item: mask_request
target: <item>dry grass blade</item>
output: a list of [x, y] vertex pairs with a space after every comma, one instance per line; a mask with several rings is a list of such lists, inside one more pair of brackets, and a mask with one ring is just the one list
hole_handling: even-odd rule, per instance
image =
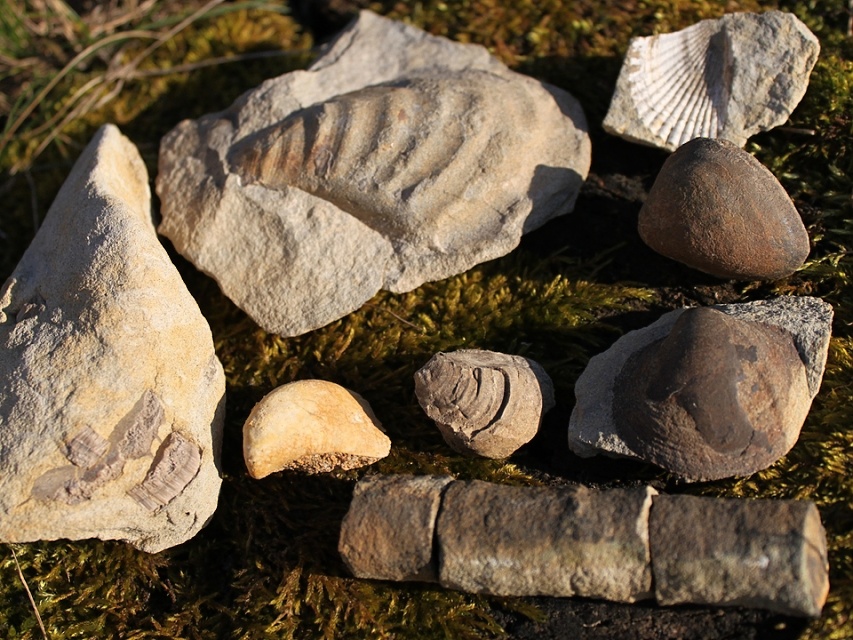
[[14, 549], [11, 549], [19, 578], [26, 592], [34, 612], [44, 640], [48, 640], [48, 636], [33, 596], [25, 579]]
[[78, 54], [56, 74], [8, 127], [0, 141], [0, 156], [2, 154], [9, 142], [24, 122], [63, 78], [73, 71], [79, 64], [100, 49], [115, 42], [135, 38], [155, 39], [158, 35], [147, 31], [127, 31], [108, 36], [89, 46]]
[[[118, 95], [128, 80], [151, 75], [163, 75], [164, 71], [139, 72], [138, 68], [152, 53], [175, 37], [180, 32], [201, 18], [212, 16], [216, 7], [225, 0], [210, 0], [163, 32], [156, 30], [163, 26], [149, 25], [150, 29], [131, 29], [106, 35], [82, 49], [49, 80], [14, 116], [10, 115], [0, 141], [0, 156], [2, 156], [14, 138], [20, 136], [24, 125], [64, 79], [70, 76], [87, 60], [106, 47], [121, 42], [136, 40], [149, 40], [153, 41], [129, 62], [120, 63], [125, 47], [115, 53], [104, 71], [77, 88], [46, 121], [26, 132], [23, 137], [32, 139], [46, 134], [32, 152], [22, 156], [8, 169], [11, 175], [26, 169], [61, 133], [64, 128], [83, 114], [106, 104]], [[156, 3], [148, 1], [140, 4], [131, 12], [92, 27], [89, 33], [96, 34], [128, 24], [152, 11]], [[60, 0], [50, 0], [53, 11], [62, 18], [61, 22], [69, 29], [67, 17], [71, 10]], [[170, 70], [174, 73], [226, 62], [231, 59], [220, 58]], [[283, 55], [279, 52], [246, 54], [251, 57]], [[226, 11], [236, 10], [249, 3], [236, 3], [225, 8]], [[67, 33], [68, 38], [73, 38], [73, 33]]]

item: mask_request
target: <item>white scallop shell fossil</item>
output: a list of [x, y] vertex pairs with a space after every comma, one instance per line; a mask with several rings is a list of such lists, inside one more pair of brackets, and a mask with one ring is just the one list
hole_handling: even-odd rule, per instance
[[460, 452], [495, 458], [506, 458], [537, 434], [543, 415], [555, 405], [553, 386], [549, 376], [539, 364], [527, 358], [490, 351], [473, 349], [437, 354], [415, 374], [415, 391], [420, 404], [429, 417], [433, 419], [450, 447]]
[[724, 138], [742, 147], [749, 136], [785, 122], [804, 94], [819, 51], [818, 39], [793, 14], [771, 11], [762, 14], [740, 13], [727, 15], [715, 20], [704, 20], [681, 31], [635, 39], [631, 42], [604, 125], [605, 130], [631, 140], [672, 150], [695, 138]]
[[627, 59], [630, 70], [628, 77], [630, 89], [641, 121], [659, 138], [674, 148], [696, 137], [716, 138], [724, 128], [731, 84], [732, 61], [728, 59], [727, 32], [712, 21], [702, 21], [682, 31], [638, 40]]
[[230, 155], [231, 168], [248, 184], [257, 183], [273, 189], [297, 188], [327, 200], [398, 244], [428, 243], [431, 250], [445, 253], [466, 250], [500, 234], [511, 213], [529, 196], [536, 202], [562, 198], [562, 212], [569, 210], [581, 176], [564, 168], [565, 182], [551, 181], [530, 196], [530, 176], [518, 168], [518, 150], [528, 145], [538, 107], [528, 86], [485, 71], [468, 70], [453, 74], [431, 73], [359, 89], [308, 107], [234, 145]]

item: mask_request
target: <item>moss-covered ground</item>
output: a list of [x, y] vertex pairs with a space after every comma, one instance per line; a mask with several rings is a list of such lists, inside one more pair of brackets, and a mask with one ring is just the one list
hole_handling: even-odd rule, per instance
[[[812, 638], [853, 638], [853, 256], [853, 39], [847, 35], [847, 3], [842, 0], [727, 1], [723, 0], [431, 0], [409, 3], [386, 1], [361, 5], [458, 41], [481, 43], [512, 68], [567, 89], [581, 101], [591, 122], [593, 170], [573, 213], [528, 236], [513, 254], [403, 295], [380, 293], [357, 312], [300, 338], [284, 339], [264, 332], [221, 294], [216, 285], [173, 252], [174, 259], [209, 322], [227, 377], [228, 408], [223, 453], [224, 481], [218, 511], [209, 526], [191, 542], [152, 556], [119, 542], [65, 541], [0, 545], [0, 638], [43, 638], [24, 584], [28, 586], [49, 638], [472, 638], [500, 636], [512, 621], [542, 622], [558, 614], [594, 607], [597, 615], [560, 637], [704, 638], [690, 619], [700, 614], [738, 621], [725, 637], [761, 637], [761, 631]], [[809, 623], [732, 611], [632, 609], [625, 605], [473, 596], [429, 586], [358, 581], [349, 577], [336, 551], [338, 530], [355, 482], [364, 473], [442, 473], [516, 484], [572, 481], [600, 487], [650, 482], [661, 490], [724, 496], [810, 499], [817, 503], [827, 530], [832, 588], [822, 618]], [[258, 2], [222, 4], [171, 33], [187, 3], [107, 2], [93, 13], [85, 3], [0, 0], [0, 115], [6, 134], [0, 143], [0, 282], [12, 272], [77, 155], [100, 124], [113, 121], [139, 146], [153, 180], [159, 139], [182, 119], [221, 109], [262, 80], [309, 64], [322, 33], [323, 16], [306, 8]], [[729, 11], [778, 8], [796, 12], [820, 38], [822, 51], [807, 94], [786, 129], [760, 134], [746, 147], [774, 172], [793, 197], [808, 228], [814, 248], [806, 265], [792, 277], [773, 283], [726, 283], [692, 271], [650, 252], [636, 235], [636, 214], [666, 154], [613, 139], [600, 129], [630, 37], [668, 31]], [[826, 376], [797, 446], [773, 467], [748, 478], [686, 486], [654, 468], [635, 463], [575, 459], [565, 447], [565, 424], [573, 403], [573, 385], [589, 358], [608, 347], [622, 332], [648, 324], [664, 311], [687, 304], [753, 300], [790, 294], [822, 296], [836, 312]], [[536, 440], [507, 461], [471, 460], [451, 452], [416, 403], [411, 376], [433, 352], [478, 346], [538, 359], [556, 383], [558, 403]], [[313, 477], [282, 473], [257, 481], [248, 478], [241, 454], [241, 427], [253, 404], [275, 386], [300, 378], [326, 378], [357, 391], [367, 398], [393, 439], [392, 455], [368, 469]], [[608, 620], [642, 610], [644, 626], [607, 635]], [[50, 87], [45, 84], [66, 64], [68, 70]]]

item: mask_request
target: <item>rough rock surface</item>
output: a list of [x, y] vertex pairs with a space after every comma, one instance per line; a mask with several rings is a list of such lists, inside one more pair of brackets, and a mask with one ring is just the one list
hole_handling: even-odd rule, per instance
[[208, 326], [156, 236], [151, 217], [147, 172], [135, 147], [112, 126], [102, 127], [78, 160], [29, 248], [0, 293], [0, 456], [0, 541], [17, 542], [63, 538], [122, 539], [145, 551], [156, 552], [188, 540], [208, 522], [216, 507], [220, 483], [217, 467], [224, 411], [225, 381]]
[[666, 160], [639, 214], [638, 231], [645, 243], [661, 254], [699, 270], [722, 278], [747, 279], [778, 279], [791, 274], [803, 264], [810, 251], [808, 235], [797, 210], [782, 186], [768, 169], [747, 152], [726, 141], [697, 139], [682, 146]]
[[435, 523], [444, 489], [454, 480], [448, 476], [368, 476], [358, 482], [350, 508], [343, 521], [339, 542], [339, 553], [355, 577], [362, 578], [403, 581], [410, 580], [437, 582], [436, 560], [433, 556]]
[[819, 41], [795, 15], [777, 11], [762, 13], [732, 13], [715, 20], [702, 21], [682, 31], [633, 39], [626, 54], [609, 110], [603, 124], [606, 131], [635, 142], [673, 150], [688, 140], [699, 137], [726, 139], [742, 147], [748, 137], [784, 123], [805, 94], [810, 73], [819, 55]]
[[789, 615], [819, 617], [829, 589], [827, 554], [825, 534], [817, 509], [813, 503], [787, 500], [747, 500], [706, 498], [682, 495], [654, 496], [649, 525], [656, 600], [662, 605], [687, 603], [742, 606], [774, 610]]
[[648, 519], [654, 491], [651, 487], [597, 491], [581, 487], [510, 487], [475, 481], [456, 481], [446, 489], [436, 527], [439, 563], [439, 580], [442, 586], [471, 592], [504, 595], [582, 596], [629, 602], [652, 597], [652, 584], [648, 538]]
[[[680, 309], [667, 313], [650, 326], [624, 335], [608, 350], [592, 358], [575, 385], [576, 403], [569, 425], [569, 446], [577, 454], [585, 457], [603, 453], [609, 455], [643, 458], [626, 440], [623, 426], [614, 418], [614, 405], [619, 377], [629, 359], [650, 345], [666, 338], [685, 309]], [[781, 297], [772, 300], [712, 307], [736, 318], [758, 322], [790, 332], [795, 347], [805, 367], [806, 379], [811, 400], [817, 394], [825, 366], [831, 329], [832, 307], [820, 299], [808, 297]], [[791, 434], [790, 438], [792, 445], [798, 434]]]
[[289, 337], [324, 325], [360, 307], [381, 288], [403, 293], [431, 280], [447, 277], [513, 250], [524, 233], [571, 209], [590, 163], [590, 144], [582, 109], [568, 93], [508, 70], [482, 47], [455, 43], [363, 11], [307, 71], [297, 71], [268, 81], [239, 98], [228, 110], [179, 124], [161, 143], [157, 190], [162, 202], [163, 221], [159, 230], [201, 270], [213, 276], [227, 295], [265, 329]]
[[543, 415], [555, 405], [553, 386], [549, 376], [539, 364], [527, 358], [483, 350], [461, 350], [451, 353], [438, 353], [423, 367], [415, 373], [415, 391], [422, 408], [436, 423], [449, 446], [460, 452], [494, 458], [506, 458], [534, 437], [539, 429]]
[[391, 443], [369, 405], [360, 395], [331, 382], [320, 380], [302, 380], [280, 386], [268, 394], [255, 405], [243, 427], [243, 452], [248, 471], [253, 478], [259, 479], [275, 472], [287, 469], [311, 473], [324, 473], [336, 468], [350, 469], [368, 465], [388, 455]]
[[790, 333], [780, 328], [735, 318], [713, 308], [696, 308], [683, 311], [668, 336], [645, 347], [630, 357], [616, 379], [613, 414], [625, 443], [641, 458], [690, 480], [709, 480], [752, 473], [769, 466], [788, 451], [796, 441], [811, 404], [811, 398], [804, 364], [799, 356]]

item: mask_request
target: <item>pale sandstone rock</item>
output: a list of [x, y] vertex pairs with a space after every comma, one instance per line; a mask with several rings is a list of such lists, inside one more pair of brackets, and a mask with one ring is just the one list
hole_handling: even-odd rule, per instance
[[[614, 403], [619, 387], [619, 377], [630, 358], [653, 343], [661, 341], [669, 335], [684, 309], [679, 309], [666, 314], [650, 326], [624, 335], [605, 352], [593, 357], [575, 385], [576, 404], [569, 424], [569, 446], [576, 454], [586, 457], [602, 453], [608, 455], [643, 459], [642, 455], [626, 440], [623, 427], [614, 415]], [[825, 366], [831, 331], [832, 307], [818, 298], [804, 297], [781, 297], [771, 300], [741, 304], [719, 305], [713, 308], [740, 319], [758, 322], [787, 331], [805, 368], [805, 378], [810, 401], [817, 394]], [[799, 433], [799, 426], [794, 429], [789, 425], [788, 433], [781, 438], [784, 445], [780, 450], [794, 445]]]
[[156, 236], [151, 217], [147, 172], [135, 147], [112, 126], [102, 127], [78, 160], [29, 248], [0, 293], [0, 448], [0, 540], [5, 542], [93, 538], [125, 540], [145, 551], [156, 552], [188, 540], [208, 522], [216, 507], [220, 483], [217, 467], [224, 414], [225, 381], [208, 326]]
[[280, 386], [268, 394], [256, 404], [243, 427], [243, 448], [244, 458], [250, 475], [257, 479], [285, 469], [314, 473], [328, 472], [335, 468], [350, 469], [367, 465], [387, 456], [390, 451], [390, 442], [367, 402], [359, 395], [331, 382], [319, 380], [303, 380]]
[[440, 582], [442, 586], [471, 592], [504, 595], [582, 596], [629, 602], [652, 597], [652, 578], [649, 552], [648, 521], [654, 488], [597, 491], [582, 487], [509, 487], [477, 481], [451, 483], [444, 493], [436, 527]]
[[704, 20], [681, 31], [633, 39], [626, 54], [609, 110], [602, 126], [606, 131], [635, 142], [673, 150], [690, 140], [701, 137], [726, 139], [741, 147], [748, 137], [784, 123], [805, 94], [810, 73], [816, 62], [819, 51], [819, 41], [798, 18], [789, 12], [769, 11], [764, 13], [733, 13], [714, 20]]
[[680, 495], [654, 496], [649, 525], [656, 600], [662, 605], [686, 603], [752, 607], [772, 610], [788, 615], [819, 617], [829, 588], [826, 538], [817, 508], [811, 502], [787, 500], [748, 500], [708, 498]]
[[541, 366], [534, 361], [524, 357], [483, 350], [461, 350], [454, 352], [437, 354], [415, 373], [415, 391], [420, 404], [429, 417], [434, 420], [448, 445], [460, 452], [494, 458], [506, 458], [536, 435], [544, 414], [555, 405], [553, 385], [550, 378]]
[[798, 212], [785, 190], [772, 173], [750, 154], [725, 140], [697, 139], [682, 146], [666, 160], [639, 214], [638, 231], [644, 242], [660, 254], [717, 277], [746, 280], [783, 278], [802, 266], [810, 251], [808, 235]]
[[320, 327], [360, 307], [380, 289], [404, 293], [428, 281], [444, 278], [513, 250], [523, 233], [571, 210], [590, 163], [590, 144], [581, 107], [568, 93], [511, 71], [478, 46], [455, 43], [363, 11], [307, 71], [297, 71], [268, 81], [239, 98], [228, 110], [180, 124], [162, 140], [157, 188], [163, 205], [160, 231], [201, 270], [213, 276], [224, 292], [266, 330], [290, 337]]
[[359, 481], [355, 489], [352, 503], [343, 521], [338, 547], [340, 554], [354, 576], [361, 578], [404, 581], [411, 580], [437, 582], [437, 569], [434, 554], [434, 529], [443, 491], [454, 480], [450, 477], [426, 476], [368, 476]]

